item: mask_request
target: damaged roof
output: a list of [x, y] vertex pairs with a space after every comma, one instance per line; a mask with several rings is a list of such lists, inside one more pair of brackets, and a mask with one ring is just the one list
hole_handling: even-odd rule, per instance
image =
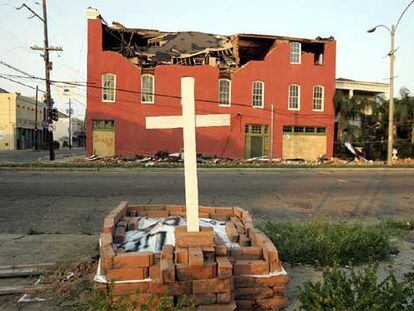
[[128, 28], [119, 23], [115, 22], [110, 26], [103, 24], [103, 50], [109, 50], [118, 52], [140, 67], [153, 67], [157, 65], [208, 65], [217, 67], [221, 70], [230, 71], [239, 67], [252, 60], [262, 60], [274, 46], [277, 40], [297, 41], [309, 44], [318, 53], [323, 53], [324, 42], [335, 40], [333, 37], [327, 38], [305, 39], [277, 36], [250, 34], [239, 34], [230, 36], [213, 34], [194, 31], [172, 32], [166, 32], [150, 29]]

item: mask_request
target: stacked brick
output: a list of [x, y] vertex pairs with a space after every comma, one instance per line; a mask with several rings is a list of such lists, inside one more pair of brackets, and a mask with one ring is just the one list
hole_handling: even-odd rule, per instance
[[175, 245], [164, 245], [160, 253], [143, 251], [126, 253], [121, 249], [115, 250], [112, 244], [123, 244], [125, 231], [138, 229], [138, 217], [146, 216], [154, 218], [174, 216], [185, 216], [185, 207], [180, 205], [150, 205], [144, 206], [130, 205], [123, 201], [118, 207], [106, 216], [100, 243], [101, 273], [106, 275], [108, 282], [124, 281], [115, 284], [114, 295], [129, 294], [140, 303], [144, 303], [149, 297], [162, 294], [172, 305], [194, 304], [198, 310], [263, 310], [283, 307], [287, 305], [283, 292], [287, 281], [287, 276], [281, 265], [276, 247], [260, 230], [255, 229], [249, 212], [239, 208], [225, 208], [199, 207], [200, 217], [209, 218], [226, 222], [225, 229], [231, 243], [238, 243], [241, 247], [228, 248], [223, 240], [216, 235], [212, 227], [200, 227], [200, 232], [187, 232], [186, 227], [175, 227]]

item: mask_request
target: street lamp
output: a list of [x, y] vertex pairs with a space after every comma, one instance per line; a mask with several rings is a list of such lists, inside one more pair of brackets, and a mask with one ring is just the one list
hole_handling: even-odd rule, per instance
[[391, 28], [381, 24], [367, 30], [368, 33], [373, 33], [378, 28], [384, 28], [390, 33], [391, 41], [391, 48], [388, 54], [390, 58], [390, 89], [389, 94], [390, 98], [389, 105], [389, 114], [388, 135], [387, 158], [387, 164], [392, 165], [393, 140], [394, 115], [394, 68], [395, 52], [394, 43], [395, 33], [398, 26], [403, 16], [411, 5], [414, 3], [414, 0], [407, 5], [407, 6], [401, 14], [396, 24], [391, 25]]

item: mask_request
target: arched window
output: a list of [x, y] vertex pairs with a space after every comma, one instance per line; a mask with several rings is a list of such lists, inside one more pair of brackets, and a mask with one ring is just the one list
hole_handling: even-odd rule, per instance
[[290, 63], [295, 64], [300, 64], [301, 62], [301, 43], [297, 42], [291, 42], [290, 45]]
[[116, 94], [116, 75], [111, 73], [106, 73], [102, 75], [102, 101], [105, 102], [115, 102]]
[[150, 74], [144, 74], [142, 75], [141, 76], [141, 102], [144, 103], [154, 103], [154, 76]]
[[288, 109], [291, 110], [300, 110], [300, 86], [295, 84], [291, 84], [289, 87], [288, 102]]
[[219, 79], [219, 105], [222, 106], [230, 106], [231, 100], [231, 81], [228, 79]]
[[261, 81], [253, 81], [252, 86], [252, 106], [255, 107], [263, 108], [264, 104], [264, 83]]
[[318, 111], [323, 111], [324, 109], [324, 87], [322, 86], [317, 85], [313, 87], [313, 110]]

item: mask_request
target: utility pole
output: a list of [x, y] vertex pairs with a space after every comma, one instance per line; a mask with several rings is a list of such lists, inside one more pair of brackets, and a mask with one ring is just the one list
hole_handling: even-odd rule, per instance
[[69, 146], [69, 150], [71, 150], [72, 144], [72, 126], [71, 111], [72, 113], [71, 108], [71, 98], [69, 98], [69, 108], [68, 112], [69, 118], [69, 128], [68, 126], [69, 133], [69, 137], [68, 142]]
[[377, 28], [383, 28], [387, 30], [390, 34], [391, 40], [391, 49], [388, 55], [390, 59], [390, 89], [389, 94], [390, 98], [389, 103], [389, 115], [388, 134], [387, 157], [387, 164], [392, 165], [393, 150], [394, 132], [394, 69], [395, 51], [396, 51], [394, 42], [395, 38], [395, 33], [398, 26], [402, 18], [408, 10], [410, 6], [414, 4], [414, 0], [412, 0], [405, 8], [398, 19], [396, 25], [392, 24], [390, 28], [383, 24], [381, 24], [367, 30], [368, 33], [372, 33], [376, 31]]
[[35, 107], [35, 117], [34, 134], [34, 150], [36, 151], [38, 150], [38, 146], [37, 142], [38, 138], [38, 130], [37, 126], [38, 118], [38, 86], [36, 86], [36, 90]]
[[43, 51], [42, 57], [43, 57], [45, 65], [45, 83], [46, 87], [45, 98], [47, 108], [48, 118], [47, 117], [49, 127], [48, 128], [48, 135], [49, 157], [52, 162], [55, 158], [55, 153], [53, 143], [53, 129], [49, 126], [53, 124], [52, 116], [53, 102], [51, 96], [51, 91], [50, 72], [52, 69], [52, 64], [49, 59], [49, 51], [63, 51], [62, 47], [49, 47], [48, 35], [47, 12], [46, 4], [46, 0], [42, 0], [43, 17], [41, 17], [33, 10], [28, 6], [24, 4], [18, 9], [25, 8], [29, 10], [33, 15], [32, 17], [35, 16], [43, 22], [44, 36], [44, 46], [42, 47], [35, 46], [30, 48], [33, 50], [38, 50]]
[[393, 152], [394, 130], [394, 70], [395, 50], [394, 46], [395, 30], [395, 26], [391, 24], [391, 49], [389, 53], [390, 61], [390, 86], [389, 117], [388, 134], [387, 157], [387, 164], [392, 166]]

